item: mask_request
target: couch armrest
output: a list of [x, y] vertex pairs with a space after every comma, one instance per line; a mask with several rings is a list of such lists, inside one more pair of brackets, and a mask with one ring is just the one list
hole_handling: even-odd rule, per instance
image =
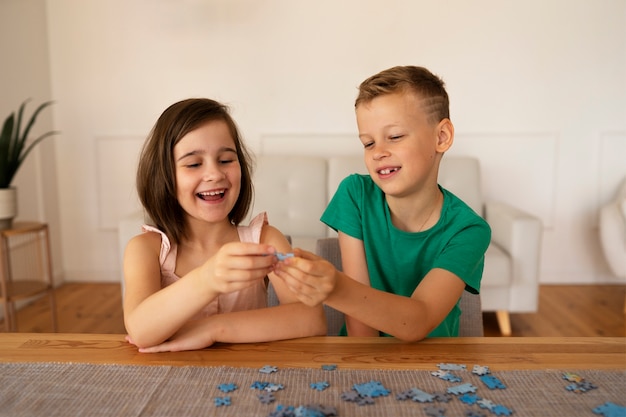
[[537, 311], [538, 300], [539, 268], [543, 227], [542, 222], [538, 217], [501, 202], [486, 202], [485, 207], [485, 217], [492, 230], [492, 242], [508, 253], [512, 260], [512, 282], [510, 302], [512, 311]]

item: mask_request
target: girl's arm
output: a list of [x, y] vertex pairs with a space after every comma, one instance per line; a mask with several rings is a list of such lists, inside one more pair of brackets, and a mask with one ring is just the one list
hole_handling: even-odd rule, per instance
[[[319, 302], [312, 306], [304, 305], [274, 273], [268, 273], [281, 304], [275, 307], [253, 310], [241, 311], [215, 315], [186, 323], [170, 340], [152, 346], [148, 348], [139, 348], [140, 352], [150, 353], [157, 352], [201, 349], [210, 346], [215, 342], [237, 343], [262, 342], [312, 336], [326, 335], [326, 317], [322, 306]], [[275, 248], [279, 252], [291, 252], [291, 247], [283, 234], [273, 227], [265, 225], [261, 235], [261, 243]]]
[[163, 342], [174, 334], [205, 306], [221, 293], [241, 289], [266, 276], [274, 262], [271, 256], [247, 256], [262, 253], [271, 254], [274, 250], [266, 245], [239, 243], [224, 245], [217, 254], [199, 267], [191, 271], [172, 285], [161, 289], [161, 279], [159, 257], [161, 238], [157, 233], [145, 233], [131, 239], [125, 251], [124, 264], [125, 292], [124, 299], [124, 318], [130, 341], [140, 347], [153, 346]]

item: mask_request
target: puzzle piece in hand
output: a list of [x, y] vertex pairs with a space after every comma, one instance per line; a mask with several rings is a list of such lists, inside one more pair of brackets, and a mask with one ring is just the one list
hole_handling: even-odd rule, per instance
[[448, 371], [443, 370], [439, 370], [437, 371], [431, 372], [431, 375], [436, 376], [443, 380], [449, 381], [450, 382], [461, 382], [462, 378], [456, 375], [455, 375]]
[[452, 371], [455, 370], [457, 371], [466, 370], [466, 365], [462, 364], [444, 363], [440, 363], [437, 365], [440, 370]]
[[472, 370], [472, 374], [473, 373], [480, 376], [485, 375], [490, 373], [489, 367], [487, 366], [474, 365]]
[[506, 387], [498, 378], [492, 375], [488, 374], [489, 375], [483, 375], [479, 377], [486, 386], [490, 389], [505, 389]]
[[360, 384], [354, 384], [353, 389], [357, 391], [361, 396], [368, 396], [374, 398], [374, 397], [385, 396], [389, 395], [390, 391], [384, 387], [380, 381], [376, 381], [372, 380], [372, 381], [366, 383]]
[[605, 417], [622, 417], [626, 415], [626, 407], [610, 402], [605, 403], [596, 407], [592, 410], [594, 414], [602, 415]]
[[219, 384], [218, 387], [219, 390], [225, 393], [231, 392], [237, 389], [238, 388], [236, 384], [232, 383], [222, 383], [224, 384]]
[[214, 403], [216, 407], [225, 406], [230, 406], [231, 404], [231, 397], [229, 396], [225, 396], [227, 397], [215, 397], [214, 399]]
[[266, 365], [261, 368], [260, 368], [259, 372], [267, 374], [273, 373], [278, 371], [278, 369], [276, 366]]
[[330, 384], [326, 381], [322, 381], [318, 382], [314, 382], [310, 384], [310, 387], [313, 389], [320, 391], [322, 391], [329, 387]]
[[276, 252], [275, 255], [279, 261], [283, 261], [287, 259], [288, 258], [294, 257], [294, 254], [292, 253], [284, 253]]
[[472, 393], [476, 392], [477, 387], [474, 386], [470, 383], [465, 383], [458, 385], [452, 386], [447, 389], [447, 392], [451, 394], [458, 395], [469, 393], [471, 392]]

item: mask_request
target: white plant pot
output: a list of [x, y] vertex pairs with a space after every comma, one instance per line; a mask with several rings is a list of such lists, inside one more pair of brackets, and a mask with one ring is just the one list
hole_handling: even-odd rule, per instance
[[17, 190], [14, 186], [9, 188], [0, 188], [0, 230], [5, 230], [11, 228], [13, 224], [13, 220], [17, 215]]

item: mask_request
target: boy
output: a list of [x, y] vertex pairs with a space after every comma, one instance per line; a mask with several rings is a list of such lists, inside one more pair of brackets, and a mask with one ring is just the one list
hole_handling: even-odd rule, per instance
[[[369, 336], [390, 335], [407, 341], [416, 341], [427, 337], [458, 336], [460, 310], [457, 304], [464, 290], [479, 293], [485, 254], [492, 233], [486, 222], [453, 194], [439, 186], [437, 181], [440, 160], [453, 143], [454, 128], [449, 116], [449, 100], [443, 81], [425, 68], [405, 66], [391, 68], [369, 78], [360, 85], [355, 105], [359, 136], [364, 148], [364, 159], [369, 175], [354, 174], [344, 179], [320, 220], [337, 231], [342, 256], [343, 272], [318, 271], [319, 279], [317, 283], [301, 280], [299, 285], [288, 284], [294, 291], [323, 299], [324, 303], [346, 314], [346, 328], [348, 336]], [[280, 269], [292, 266], [305, 267], [297, 257]]]

